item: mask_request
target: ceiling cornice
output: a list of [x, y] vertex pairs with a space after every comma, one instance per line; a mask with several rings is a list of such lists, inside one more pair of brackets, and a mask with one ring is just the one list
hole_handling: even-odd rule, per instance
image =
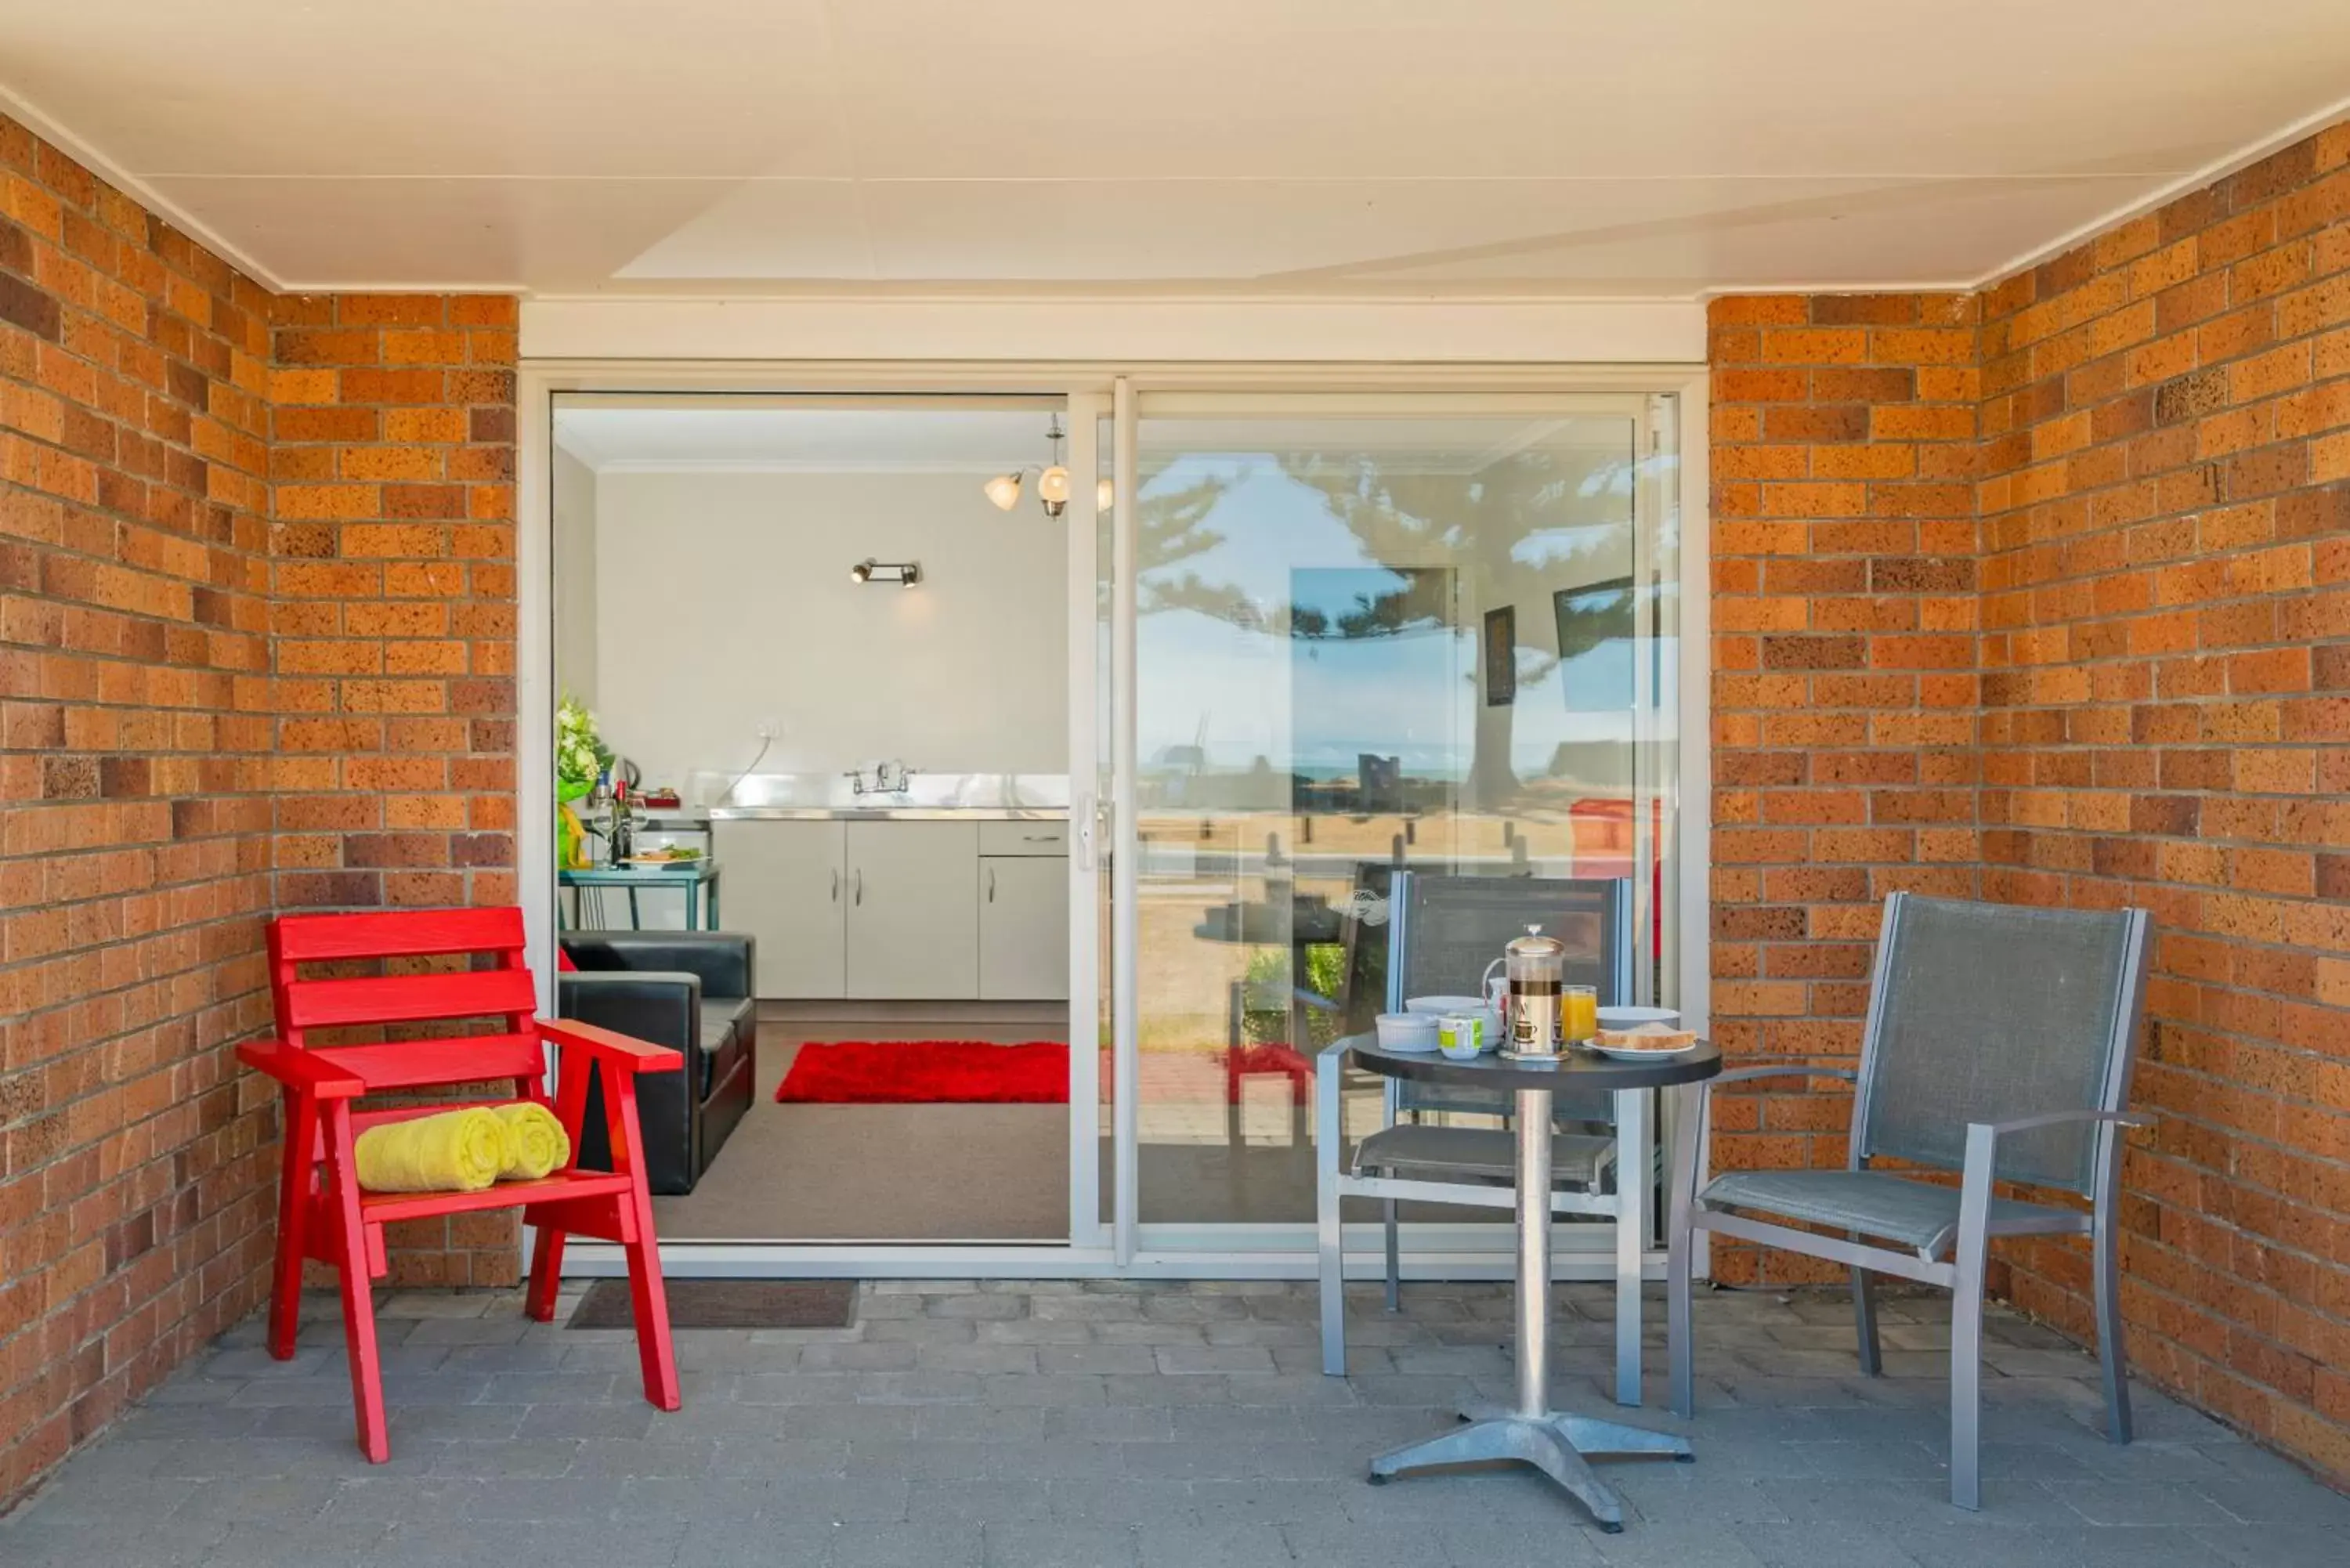
[[37, 135], [65, 151], [98, 177], [136, 199], [153, 215], [164, 220], [256, 283], [276, 294], [299, 293], [256, 259], [166, 198], [99, 147], [68, 129], [49, 114], [5, 84], [0, 84], [0, 108]]
[[2350, 119], [2350, 97], [2345, 97], [2319, 110], [2165, 184], [2141, 199], [2120, 206], [1992, 269], [1967, 286], [1970, 291], [1981, 290], [2061, 255], [2085, 242], [2155, 211], [2192, 192], [2216, 182], [2345, 119]]

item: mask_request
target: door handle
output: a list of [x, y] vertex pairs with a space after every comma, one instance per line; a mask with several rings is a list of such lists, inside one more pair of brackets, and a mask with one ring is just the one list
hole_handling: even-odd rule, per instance
[[1072, 825], [1076, 831], [1078, 866], [1080, 869], [1090, 871], [1095, 868], [1095, 829], [1097, 813], [1094, 795], [1082, 794], [1072, 813]]
[[861, 908], [863, 888], [862, 871], [860, 867], [855, 875], [854, 902]]
[[830, 896], [831, 901], [837, 902], [839, 898], [841, 876], [839, 869], [836, 867], [831, 870], [831, 888]]
[[989, 902], [994, 901], [996, 889], [996, 872], [994, 867], [991, 866], [988, 869], [988, 879], [986, 898]]

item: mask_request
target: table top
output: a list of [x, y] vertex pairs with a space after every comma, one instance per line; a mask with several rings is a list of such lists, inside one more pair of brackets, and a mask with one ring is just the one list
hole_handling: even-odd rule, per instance
[[719, 867], [714, 859], [705, 856], [696, 860], [668, 866], [620, 867], [600, 865], [586, 868], [560, 868], [557, 878], [564, 885], [579, 886], [660, 884], [685, 881], [703, 882], [716, 879]]
[[1623, 1061], [1570, 1046], [1555, 1064], [1515, 1062], [1492, 1052], [1470, 1061], [1452, 1061], [1435, 1052], [1390, 1052], [1380, 1047], [1375, 1035], [1352, 1036], [1347, 1043], [1356, 1062], [1367, 1071], [1388, 1076], [1506, 1092], [1526, 1089], [1564, 1089], [1590, 1093], [1676, 1085], [1713, 1077], [1722, 1070], [1720, 1048], [1703, 1040], [1689, 1053], [1656, 1061]]

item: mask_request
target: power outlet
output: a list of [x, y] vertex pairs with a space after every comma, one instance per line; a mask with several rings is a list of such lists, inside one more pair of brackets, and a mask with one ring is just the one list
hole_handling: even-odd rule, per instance
[[755, 737], [764, 742], [771, 742], [780, 737], [782, 727], [779, 721], [772, 718], [760, 720], [754, 730]]

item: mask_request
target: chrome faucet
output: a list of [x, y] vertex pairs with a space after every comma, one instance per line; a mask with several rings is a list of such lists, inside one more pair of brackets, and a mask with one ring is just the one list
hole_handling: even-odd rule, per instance
[[867, 783], [865, 769], [860, 767], [846, 771], [843, 775], [852, 780], [852, 795], [860, 797], [868, 793], [901, 794], [910, 791], [914, 771], [899, 759], [890, 759], [876, 764], [871, 784]]

